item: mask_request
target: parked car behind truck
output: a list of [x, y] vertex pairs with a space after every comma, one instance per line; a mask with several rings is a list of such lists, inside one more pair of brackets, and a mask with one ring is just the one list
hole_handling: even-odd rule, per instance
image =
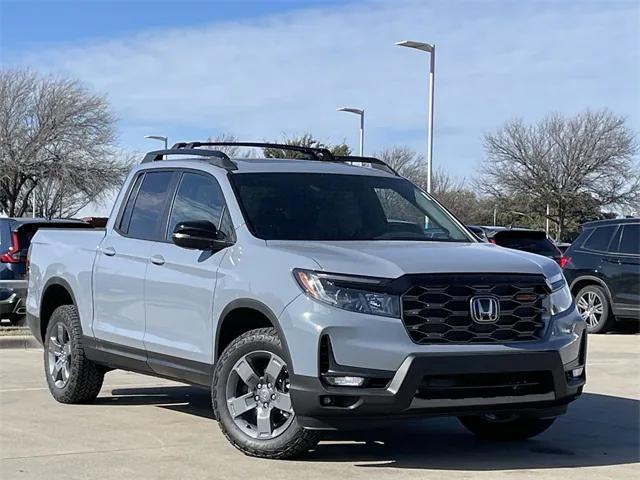
[[79, 223], [78, 221], [68, 220], [47, 220], [39, 218], [0, 218], [0, 320], [8, 320], [10, 324], [16, 325], [24, 322], [25, 312], [25, 302], [27, 291], [27, 253], [33, 235], [38, 228], [43, 228], [60, 222]]
[[629, 319], [640, 320], [640, 218], [627, 218], [595, 221], [584, 224], [580, 235], [565, 252], [562, 262], [565, 276], [575, 297], [578, 310], [587, 324], [589, 331], [593, 333], [603, 333], [613, 328], [618, 319]]
[[[210, 387], [215, 417], [230, 443], [248, 455], [273, 458], [291, 457], [312, 448], [322, 430], [368, 425], [406, 416], [453, 415], [474, 433], [490, 438], [521, 439], [540, 434], [580, 395], [585, 382], [586, 328], [575, 307], [560, 268], [550, 259], [477, 241], [467, 229], [427, 194], [376, 159], [335, 156], [323, 149], [268, 145], [306, 154], [308, 159], [231, 159], [215, 149], [220, 143], [190, 143], [150, 154], [132, 171], [118, 197], [105, 231], [39, 231], [33, 239], [27, 308], [31, 331], [45, 345], [44, 364], [50, 392], [61, 403], [89, 403], [98, 396], [105, 374], [113, 367]], [[376, 168], [357, 167], [349, 162], [365, 163]]]

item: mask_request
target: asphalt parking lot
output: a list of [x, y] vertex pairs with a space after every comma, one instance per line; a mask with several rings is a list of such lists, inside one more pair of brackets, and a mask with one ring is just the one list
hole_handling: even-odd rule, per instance
[[294, 461], [270, 461], [244, 457], [226, 442], [212, 417], [207, 392], [188, 386], [123, 372], [110, 372], [96, 404], [71, 406], [57, 404], [48, 393], [42, 371], [42, 351], [20, 349], [0, 350], [0, 478], [5, 479], [228, 479], [275, 478], [279, 479], [344, 478], [428, 478], [447, 479], [496, 478], [636, 479], [640, 477], [639, 425], [640, 421], [640, 335], [617, 335], [591, 336], [589, 345], [588, 386], [585, 393], [551, 429], [534, 440], [513, 444], [497, 444], [480, 440], [467, 433], [453, 418], [403, 422], [393, 429], [333, 434], [303, 459]]

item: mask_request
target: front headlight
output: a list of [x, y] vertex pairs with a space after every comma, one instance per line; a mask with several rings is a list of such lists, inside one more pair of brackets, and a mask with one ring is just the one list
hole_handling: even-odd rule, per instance
[[316, 300], [335, 307], [355, 312], [392, 317], [400, 317], [399, 296], [375, 291], [375, 287], [381, 284], [380, 280], [363, 277], [355, 277], [304, 270], [294, 269], [294, 277], [304, 292]]
[[557, 315], [567, 310], [571, 307], [573, 301], [571, 293], [564, 277], [551, 284], [552, 293], [550, 298], [551, 304], [551, 311], [552, 315]]

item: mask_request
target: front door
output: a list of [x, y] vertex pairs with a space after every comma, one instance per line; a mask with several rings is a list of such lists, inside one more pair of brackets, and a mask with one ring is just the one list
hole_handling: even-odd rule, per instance
[[188, 371], [195, 373], [213, 362], [214, 324], [212, 315], [218, 268], [227, 250], [215, 252], [181, 248], [171, 242], [171, 234], [179, 222], [205, 220], [210, 221], [229, 238], [234, 237], [222, 192], [216, 179], [208, 174], [185, 171], [181, 176], [171, 210], [164, 240], [153, 243], [150, 254], [150, 264], [146, 275], [145, 296], [147, 325], [144, 339], [152, 368], [162, 374], [177, 376], [171, 369], [180, 371], [180, 378], [188, 378]]

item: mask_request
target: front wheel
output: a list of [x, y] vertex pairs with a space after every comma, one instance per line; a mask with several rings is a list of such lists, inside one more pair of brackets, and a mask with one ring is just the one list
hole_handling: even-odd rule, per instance
[[318, 440], [318, 433], [304, 429], [298, 425], [292, 408], [289, 390], [289, 374], [282, 345], [274, 328], [263, 328], [249, 331], [233, 341], [225, 350], [217, 364], [212, 387], [212, 397], [214, 413], [222, 431], [227, 438], [237, 449], [250, 456], [269, 458], [289, 458], [303, 453], [314, 447]]
[[485, 415], [459, 417], [460, 422], [469, 430], [480, 437], [503, 441], [522, 440], [536, 436], [547, 430], [554, 422], [556, 418], [546, 418], [524, 417], [517, 415], [509, 415], [487, 414]]

